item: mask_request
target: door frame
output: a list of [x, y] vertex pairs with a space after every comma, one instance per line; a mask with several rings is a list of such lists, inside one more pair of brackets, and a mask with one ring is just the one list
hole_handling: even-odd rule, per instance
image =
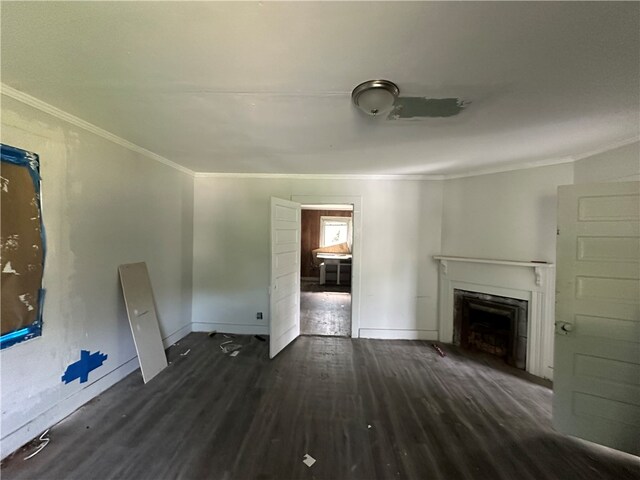
[[353, 205], [352, 220], [353, 236], [352, 269], [351, 300], [351, 338], [359, 338], [360, 325], [361, 275], [362, 241], [362, 197], [351, 195], [291, 195], [290, 199], [295, 202], [302, 204], [348, 204]]

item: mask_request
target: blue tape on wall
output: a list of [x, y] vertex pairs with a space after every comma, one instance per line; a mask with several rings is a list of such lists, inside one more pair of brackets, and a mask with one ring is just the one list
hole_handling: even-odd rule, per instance
[[80, 379], [80, 383], [84, 383], [88, 381], [88, 376], [89, 372], [101, 366], [108, 356], [105, 354], [101, 354], [99, 350], [91, 355], [89, 351], [81, 350], [80, 360], [69, 365], [62, 377], [62, 381], [67, 384], [78, 378]]

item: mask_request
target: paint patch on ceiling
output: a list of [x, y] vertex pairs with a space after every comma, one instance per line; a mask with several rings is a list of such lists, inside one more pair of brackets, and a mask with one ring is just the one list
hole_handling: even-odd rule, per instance
[[466, 107], [467, 103], [460, 99], [456, 98], [445, 98], [409, 97], [399, 97], [396, 104], [387, 117], [388, 120], [406, 119], [415, 118], [434, 118], [449, 117], [457, 115]]

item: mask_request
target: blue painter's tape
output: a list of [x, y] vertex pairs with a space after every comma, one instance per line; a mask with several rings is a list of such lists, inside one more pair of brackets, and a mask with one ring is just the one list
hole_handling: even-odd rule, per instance
[[5, 341], [9, 341], [15, 339], [19, 337], [23, 337], [29, 333], [29, 328], [22, 328], [22, 329], [14, 331], [10, 333], [3, 335], [0, 337], [0, 341], [4, 342]]
[[80, 383], [84, 383], [88, 381], [88, 376], [89, 372], [101, 366], [108, 356], [107, 354], [102, 354], [98, 351], [92, 354], [85, 350], [81, 350], [80, 360], [69, 365], [62, 377], [62, 381], [67, 384], [78, 378], [80, 379]]
[[0, 144], [0, 155], [3, 161], [20, 166], [27, 167], [35, 187], [36, 193], [39, 194], [40, 190], [40, 184], [41, 178], [39, 172], [39, 157], [37, 154], [4, 144]]
[[29, 326], [0, 336], [0, 350], [15, 344], [41, 335], [42, 327], [41, 322], [37, 321]]

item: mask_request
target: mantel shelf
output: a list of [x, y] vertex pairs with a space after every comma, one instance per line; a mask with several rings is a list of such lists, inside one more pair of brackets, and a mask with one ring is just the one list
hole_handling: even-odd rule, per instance
[[475, 263], [495, 264], [502, 265], [526, 267], [539, 268], [547, 268], [555, 266], [551, 263], [530, 262], [522, 261], [501, 260], [497, 259], [475, 258], [470, 257], [448, 256], [437, 255], [432, 258], [442, 261], [453, 261]]

